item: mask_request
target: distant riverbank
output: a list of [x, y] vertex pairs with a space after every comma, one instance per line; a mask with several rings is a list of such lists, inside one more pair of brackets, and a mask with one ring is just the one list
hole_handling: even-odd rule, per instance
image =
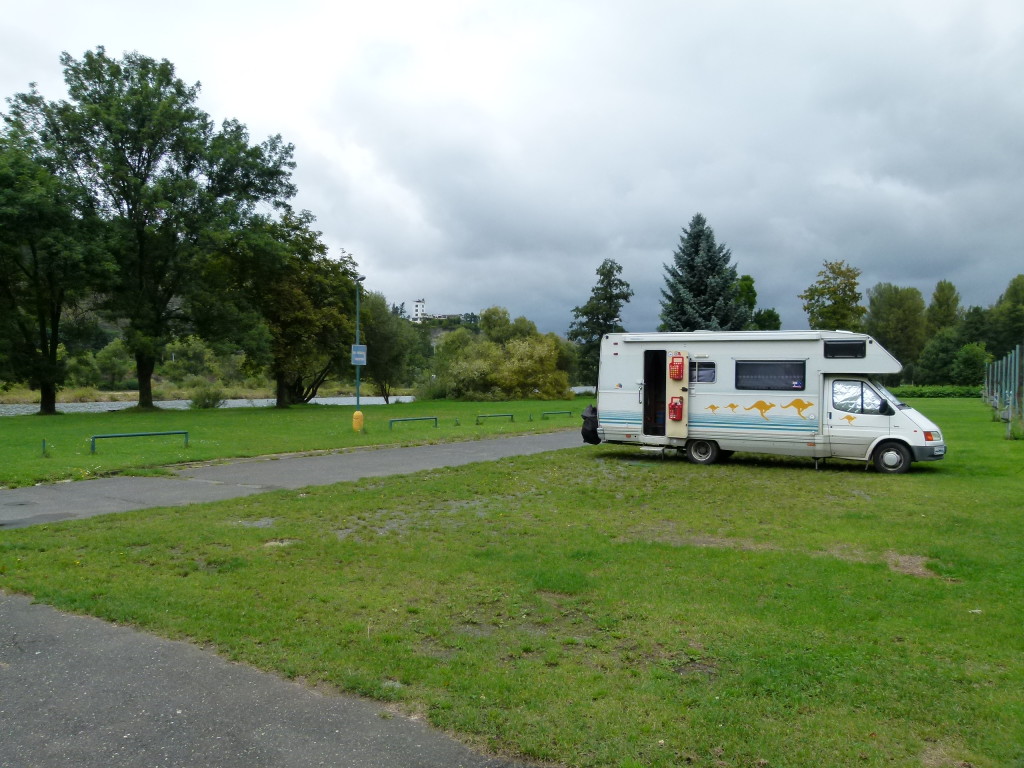
[[[125, 393], [131, 395], [130, 399], [83, 402], [61, 402], [56, 405], [58, 413], [74, 413], [116, 411], [134, 407], [137, 402], [137, 393]], [[276, 401], [272, 398], [238, 398], [225, 400], [222, 408], [272, 407]], [[38, 412], [39, 407], [37, 403], [16, 403], [0, 404], [0, 416], [30, 415]], [[354, 406], [357, 400], [354, 396], [315, 397], [310, 403], [326, 405]], [[191, 401], [186, 399], [154, 401], [154, 405], [159, 408], [170, 409], [187, 409]], [[360, 396], [360, 405], [382, 405], [386, 402], [380, 397]], [[391, 396], [391, 402], [412, 402], [415, 398], [411, 396]]]

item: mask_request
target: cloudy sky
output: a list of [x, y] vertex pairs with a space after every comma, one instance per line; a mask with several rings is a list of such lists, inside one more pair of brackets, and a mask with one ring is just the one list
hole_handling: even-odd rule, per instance
[[602, 259], [618, 260], [636, 295], [623, 313], [624, 325], [636, 331], [656, 328], [664, 269], [693, 213], [703, 212], [741, 273], [754, 276], [760, 307], [776, 307], [786, 329], [807, 327], [798, 295], [815, 280], [824, 260], [842, 260], [862, 270], [862, 291], [882, 281], [919, 288], [928, 301], [938, 279], [952, 280], [966, 305], [990, 305], [1024, 266], [1024, 4], [1017, 0], [628, 0], [379, 0], [201, 1], [93, 0], [0, 0], [0, 96], [11, 96], [35, 81], [48, 99], [64, 97], [59, 55], [105, 46], [111, 56], [130, 51], [173, 61], [182, 80], [202, 83], [201, 106], [217, 121], [234, 117], [247, 125], [255, 141], [277, 133], [296, 146], [298, 207], [312, 210], [332, 252], [351, 251], [371, 288], [396, 303], [425, 298], [429, 313], [475, 312], [494, 304], [534, 320], [543, 331], [566, 332], [573, 307], [586, 302]]

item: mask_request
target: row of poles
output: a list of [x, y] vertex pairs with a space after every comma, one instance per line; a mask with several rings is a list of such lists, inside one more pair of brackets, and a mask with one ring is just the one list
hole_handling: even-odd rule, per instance
[[1007, 437], [1013, 437], [1015, 424], [1019, 430], [1024, 430], [1024, 359], [1024, 343], [1015, 348], [1004, 357], [987, 365], [984, 389], [984, 398], [1007, 424]]

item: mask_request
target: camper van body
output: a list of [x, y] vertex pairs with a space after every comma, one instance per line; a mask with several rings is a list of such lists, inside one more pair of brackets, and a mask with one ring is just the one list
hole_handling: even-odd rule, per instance
[[941, 460], [947, 449], [937, 426], [872, 380], [873, 376], [900, 372], [901, 364], [869, 335], [838, 331], [751, 331], [747, 332], [626, 333], [608, 334], [602, 339], [598, 391], [598, 435], [603, 441], [685, 450], [691, 461], [708, 464], [735, 451], [810, 457], [816, 460], [838, 458], [871, 462], [882, 472], [905, 472], [912, 461]]

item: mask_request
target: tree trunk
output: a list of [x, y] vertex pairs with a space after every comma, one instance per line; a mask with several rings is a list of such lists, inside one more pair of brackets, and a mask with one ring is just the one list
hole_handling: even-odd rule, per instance
[[290, 404], [290, 387], [285, 374], [281, 372], [275, 373], [276, 395], [276, 400], [275, 407], [280, 408], [288, 408]]
[[153, 408], [152, 378], [155, 367], [156, 361], [154, 357], [141, 353], [136, 353], [136, 368], [139, 390], [138, 407], [143, 408]]
[[40, 404], [39, 415], [53, 415], [57, 414], [56, 407], [57, 385], [51, 381], [49, 382], [42, 382], [40, 385]]

